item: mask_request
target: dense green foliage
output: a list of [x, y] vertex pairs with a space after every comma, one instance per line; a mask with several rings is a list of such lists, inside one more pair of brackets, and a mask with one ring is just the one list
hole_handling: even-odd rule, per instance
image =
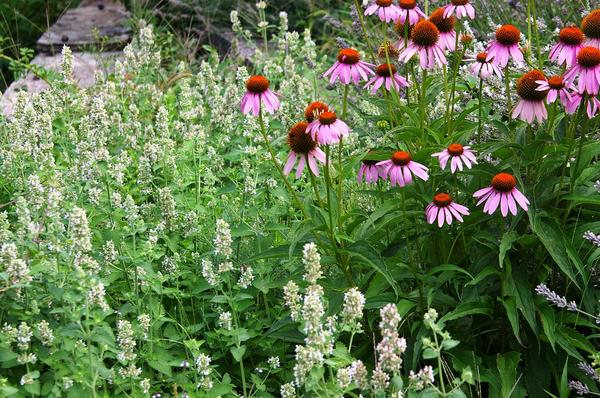
[[[577, 4], [543, 7], [531, 0], [517, 9], [476, 2], [478, 20], [459, 23], [465, 37], [444, 67], [422, 70], [417, 59], [403, 64], [389, 46], [374, 54], [369, 46], [402, 39], [403, 29], [394, 30], [373, 16], [352, 20], [349, 3], [330, 12], [339, 20], [338, 43], [355, 45], [364, 60], [392, 64], [412, 84], [406, 89], [373, 93], [359, 85], [328, 84], [321, 76], [335, 62], [335, 41], [323, 39], [319, 46], [308, 31], [290, 32], [288, 14], [266, 25], [269, 16], [262, 8], [230, 15], [239, 42], [258, 43], [245, 67], [235, 56], [223, 60], [209, 50], [204, 61], [175, 63], [174, 36], [157, 34], [145, 23], [112, 74], [83, 91], [73, 82], [69, 50], [65, 50], [62, 70], [48, 91], [32, 98], [21, 96], [12, 117], [0, 123], [0, 396], [187, 397], [343, 397], [569, 397], [577, 379], [598, 395], [598, 309], [600, 206], [598, 117], [587, 118], [586, 102], [570, 115], [559, 101], [543, 106], [549, 112], [544, 122], [528, 123], [510, 115], [518, 99], [514, 84], [533, 67], [549, 76], [565, 72], [547, 59], [557, 35], [545, 33], [582, 19]], [[317, 100], [328, 104], [352, 131], [338, 145], [321, 145], [329, 160], [315, 176], [307, 166], [298, 178], [283, 171], [290, 148], [300, 148], [289, 128], [306, 118], [306, 105]], [[492, 38], [497, 23], [515, 22], [522, 30], [525, 65], [509, 64], [504, 77], [480, 78], [470, 72], [470, 62]], [[395, 187], [377, 173], [373, 185], [357, 181], [358, 170], [401, 150], [428, 168], [426, 177]], [[273, 114], [243, 115], [239, 107], [251, 74], [267, 76], [282, 105]], [[519, 189], [530, 205], [487, 213], [473, 196], [497, 176], [494, 187]], [[471, 213], [441, 227], [424, 212], [439, 192], [447, 192]], [[469, 145], [478, 162], [451, 173], [434, 155], [454, 143]], [[535, 15], [528, 24], [521, 24], [527, 14]]]

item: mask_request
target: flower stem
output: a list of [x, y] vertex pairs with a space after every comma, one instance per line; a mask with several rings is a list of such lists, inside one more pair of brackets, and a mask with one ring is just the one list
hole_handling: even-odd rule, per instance
[[420, 128], [424, 138], [425, 135], [423, 131], [425, 120], [426, 97], [427, 83], [427, 69], [423, 69], [422, 78], [421, 94], [420, 103]]
[[317, 201], [320, 207], [324, 210], [325, 208], [321, 197], [319, 193], [318, 186], [314, 175], [310, 169], [309, 167], [309, 174], [311, 182], [311, 184], [313, 187]]
[[482, 128], [482, 96], [483, 82], [483, 78], [480, 77], [478, 95], [478, 134], [477, 138], [478, 144], [481, 144]]
[[453, 71], [452, 84], [450, 99], [450, 108], [448, 126], [448, 134], [452, 133], [453, 118], [454, 114], [455, 104], [456, 85], [459, 67], [465, 53], [465, 49], [464, 47], [458, 52], [458, 31], [457, 33], [456, 46], [455, 53], [459, 54], [459, 56], [456, 60]]
[[543, 71], [544, 63], [544, 59], [541, 55], [540, 39], [538, 26], [537, 21], [537, 9], [535, 0], [530, 0], [532, 4], [532, 8], [534, 28], [536, 44], [536, 48], [537, 56], [539, 64], [539, 69]]
[[437, 333], [434, 329], [433, 333], [437, 351], [437, 358], [439, 373], [439, 377], [441, 385], [441, 389], [444, 396], [446, 396], [446, 391], [445, 387], [443, 371], [443, 367], [441, 355], [441, 348], [438, 342]]
[[505, 93], [507, 100], [507, 116], [509, 120], [511, 119], [512, 103], [510, 93], [510, 82], [509, 69], [509, 65], [507, 64], [504, 71], [505, 81]]
[[306, 219], [310, 218], [307, 213], [304, 207], [297, 194], [289, 182], [286, 176], [283, 172], [282, 166], [278, 163], [277, 158], [271, 146], [269, 138], [267, 134], [266, 129], [264, 122], [262, 110], [262, 105], [259, 112], [259, 120], [261, 129], [261, 133], [268, 151], [270, 154], [272, 161], [279, 173], [285, 184], [292, 196], [298, 207], [301, 211]]
[[[337, 185], [338, 212], [339, 214], [341, 212], [343, 201], [343, 188], [344, 174], [342, 157], [343, 147], [343, 137], [341, 137], [338, 146], [338, 187]], [[349, 85], [345, 85], [344, 90], [342, 110], [342, 118], [346, 120], [347, 113], [348, 99]], [[338, 214], [338, 226], [341, 227], [341, 218]]]
[[331, 188], [330, 165], [330, 149], [327, 144], [325, 147], [326, 158], [325, 169], [326, 191], [326, 197], [327, 203], [330, 228], [330, 233], [333, 247], [337, 247], [334, 237], [333, 230], [334, 226], [333, 219], [333, 213], [331, 197]]
[[566, 172], [567, 165], [570, 159], [575, 140], [574, 136], [577, 124], [580, 116], [585, 106], [585, 99], [584, 99], [576, 113], [573, 117], [570, 127], [567, 131], [568, 148], [563, 165], [559, 182], [558, 186], [558, 190], [554, 207], [557, 207], [560, 200], [563, 182]]
[[363, 33], [366, 42], [369, 49], [371, 58], [373, 63], [375, 63], [376, 59], [375, 54], [368, 35], [365, 24], [362, 11], [362, 8], [359, 3], [359, 0], [354, 0], [355, 6]]

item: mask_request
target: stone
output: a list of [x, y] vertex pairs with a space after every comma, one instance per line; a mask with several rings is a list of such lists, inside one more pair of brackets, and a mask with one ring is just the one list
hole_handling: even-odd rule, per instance
[[112, 51], [121, 50], [131, 39], [131, 30], [127, 25], [129, 15], [124, 6], [119, 3], [107, 0], [86, 0], [80, 7], [66, 11], [50, 29], [42, 35], [37, 44], [38, 51], [54, 55], [61, 52], [63, 44], [68, 44], [73, 52], [93, 51]]
[[[92, 86], [95, 82], [96, 70], [106, 74], [113, 72], [114, 64], [117, 59], [122, 58], [122, 53], [118, 52], [108, 52], [104, 53], [73, 53], [73, 76], [76, 83], [80, 88], [86, 88]], [[49, 88], [48, 83], [31, 73], [27, 73], [24, 77], [12, 83], [5, 92], [0, 100], [0, 110], [4, 116], [10, 117], [19, 92], [23, 90], [27, 91], [31, 95], [37, 94]], [[48, 55], [40, 54], [33, 59], [32, 64], [41, 66], [49, 70], [53, 70], [59, 72], [62, 59], [61, 54], [53, 55]]]

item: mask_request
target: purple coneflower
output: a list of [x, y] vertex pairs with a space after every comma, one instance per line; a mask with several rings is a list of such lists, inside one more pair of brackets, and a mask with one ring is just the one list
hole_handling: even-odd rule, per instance
[[267, 112], [272, 114], [281, 106], [277, 94], [269, 89], [270, 81], [263, 76], [256, 75], [249, 78], [246, 83], [246, 92], [242, 98], [241, 103], [241, 109], [242, 113], [247, 114], [251, 112], [255, 116], [259, 115], [262, 104]]
[[375, 74], [371, 69], [374, 65], [360, 60], [360, 56], [359, 52], [352, 48], [340, 49], [337, 56], [337, 60], [332, 67], [325, 72], [323, 76], [326, 77], [330, 75], [330, 83], [334, 83], [338, 78], [342, 84], [349, 84], [352, 82], [357, 85], [362, 80], [368, 80], [369, 76]]
[[418, 23], [421, 18], [426, 18], [426, 16], [417, 5], [415, 0], [399, 0], [399, 10], [397, 22], [404, 24], [407, 20], [410, 25], [414, 25]]
[[411, 35], [411, 41], [406, 49], [400, 55], [398, 59], [406, 63], [417, 53], [420, 59], [420, 65], [422, 69], [433, 69], [437, 63], [440, 66], [446, 65], [447, 61], [442, 48], [439, 43], [440, 33], [436, 26], [430, 21], [424, 20], [417, 23], [413, 28]]
[[396, 33], [400, 36], [398, 40], [392, 44], [399, 52], [405, 49], [409, 42], [414, 25], [411, 25], [407, 22], [401, 24], [398, 20], [395, 24], [395, 29]]
[[431, 22], [436, 26], [439, 32], [439, 40], [440, 46], [443, 50], [454, 51], [456, 47], [456, 33], [454, 25], [455, 25], [455, 17], [451, 16], [447, 17], [444, 16], [444, 8], [439, 8], [430, 15], [429, 20]]
[[325, 154], [317, 145], [316, 141], [311, 138], [310, 134], [305, 133], [309, 123], [302, 121], [291, 127], [288, 134], [288, 144], [290, 148], [287, 161], [284, 168], [284, 174], [288, 175], [291, 171], [296, 163], [297, 158], [300, 158], [297, 168], [296, 174], [296, 178], [300, 177], [304, 169], [306, 164], [308, 164], [310, 171], [318, 177], [319, 173], [317, 162], [326, 163]]
[[577, 110], [585, 97], [586, 103], [586, 112], [589, 119], [592, 119], [597, 113], [600, 108], [600, 100], [595, 96], [590, 96], [585, 92], [582, 94], [576, 91], [570, 93], [571, 99], [565, 107], [567, 114], [574, 114]]
[[576, 59], [577, 62], [564, 74], [564, 78], [569, 81], [574, 82], [577, 78], [578, 82], [577, 88], [580, 94], [587, 93], [593, 96], [597, 95], [600, 87], [600, 50], [594, 47], [586, 46], [579, 50]]
[[512, 118], [518, 118], [530, 124], [535, 120], [541, 122], [547, 118], [547, 110], [544, 102], [549, 91], [542, 91], [538, 90], [539, 85], [538, 81], [547, 81], [545, 76], [540, 70], [533, 70], [524, 74], [517, 80], [516, 89], [520, 99], [513, 111]]
[[373, 3], [365, 10], [364, 15], [371, 15], [375, 14], [379, 17], [382, 22], [388, 23], [398, 18], [399, 11], [400, 11], [398, 7], [392, 3], [392, 0], [377, 0]]
[[491, 42], [487, 49], [487, 59], [492, 61], [497, 65], [502, 68], [506, 67], [511, 56], [517, 62], [522, 63], [524, 60], [519, 44], [521, 33], [519, 29], [512, 25], [504, 25], [496, 30], [495, 40]]
[[376, 160], [362, 159], [357, 178], [359, 184], [363, 182], [363, 179], [367, 183], [376, 183], [380, 176], [381, 170], [379, 166], [377, 166], [378, 161]]
[[499, 173], [492, 178], [491, 186], [477, 191], [472, 195], [478, 200], [477, 205], [485, 203], [483, 211], [488, 214], [492, 214], [500, 207], [502, 215], [506, 217], [509, 211], [515, 216], [517, 213], [517, 204], [526, 211], [528, 210], [529, 201], [516, 187], [516, 181], [515, 177], [507, 173]]
[[471, 5], [469, 0], [451, 0], [451, 3], [445, 7], [444, 16], [446, 18], [456, 13], [457, 18], [461, 19], [465, 17], [469, 17], [471, 19], [475, 19], [475, 8]]
[[308, 123], [312, 122], [319, 117], [320, 114], [324, 112], [329, 111], [329, 109], [328, 105], [322, 102], [316, 101], [310, 103], [305, 110], [305, 118]]
[[398, 74], [396, 69], [393, 65], [389, 64], [380, 64], [376, 69], [376, 76], [372, 78], [367, 83], [364, 88], [371, 87], [371, 93], [375, 94], [379, 88], [383, 86], [388, 91], [390, 91], [392, 87], [398, 92], [402, 88], [408, 87], [409, 85], [408, 81], [403, 77]]
[[477, 54], [475, 58], [469, 59], [471, 62], [469, 69], [472, 75], [478, 78], [486, 79], [495, 74], [500, 78], [503, 76], [503, 73], [499, 66], [494, 63], [492, 58], [490, 61], [487, 57], [488, 55], [485, 51]]
[[323, 145], [335, 144], [339, 142], [341, 137], [347, 136], [349, 134], [350, 130], [346, 123], [336, 117], [336, 113], [330, 110], [319, 114], [319, 117], [312, 121], [308, 126], [306, 132], [311, 134], [312, 139]]
[[600, 9], [595, 9], [582, 20], [581, 28], [585, 36], [585, 44], [591, 46], [595, 47], [600, 49]]
[[437, 225], [441, 228], [445, 223], [451, 225], [454, 217], [460, 222], [464, 222], [462, 216], [470, 215], [468, 208], [453, 201], [452, 197], [446, 193], [439, 193], [434, 196], [432, 201], [426, 208], [425, 212], [427, 221], [429, 224], [433, 224], [437, 219]]
[[562, 105], [567, 107], [572, 99], [569, 90], [572, 89], [572, 84], [569, 82], [564, 80], [562, 76], [553, 76], [545, 80], [537, 80], [538, 88], [537, 86], [536, 91], [547, 92], [546, 102], [550, 104], [556, 101], [557, 98], [559, 98]]
[[382, 161], [377, 163], [377, 166], [381, 166], [382, 169], [381, 174], [382, 178], [387, 179], [389, 176], [392, 186], [398, 186], [403, 187], [412, 183], [413, 179], [412, 174], [420, 178], [425, 181], [427, 181], [429, 177], [427, 173], [428, 168], [423, 165], [412, 160], [411, 156], [408, 152], [402, 151], [396, 151], [389, 160]]
[[582, 31], [576, 26], [570, 26], [562, 29], [559, 34], [559, 41], [551, 50], [549, 54], [549, 59], [561, 65], [564, 64], [568, 67], [571, 67], [576, 61], [577, 52], [583, 47], [584, 36]]
[[440, 166], [443, 171], [446, 167], [449, 160], [450, 162], [451, 173], [455, 173], [457, 169], [463, 172], [463, 165], [470, 169], [473, 164], [477, 164], [476, 156], [469, 146], [463, 146], [457, 143], [452, 143], [447, 148], [442, 151], [431, 155], [433, 157], [438, 157]]

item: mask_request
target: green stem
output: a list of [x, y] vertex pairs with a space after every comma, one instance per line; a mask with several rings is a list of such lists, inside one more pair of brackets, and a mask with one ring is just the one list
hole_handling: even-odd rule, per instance
[[376, 59], [375, 54], [368, 35], [363, 16], [362, 12], [362, 8], [359, 3], [359, 0], [354, 0], [355, 6], [359, 19], [363, 34], [364, 37], [370, 52], [371, 59], [373, 63], [376, 63]]
[[437, 351], [437, 358], [439, 373], [439, 378], [441, 385], [441, 389], [444, 396], [446, 396], [446, 392], [444, 378], [443, 366], [441, 356], [441, 349], [438, 342], [437, 334], [434, 329], [433, 333]]
[[[243, 358], [241, 358], [239, 364], [240, 362], [240, 369], [242, 381], [243, 394], [244, 398], [247, 397], [247, 387], [246, 383], [245, 374], [244, 363]], [[239, 343], [238, 345], [238, 349], [240, 347]]]
[[[342, 228], [341, 227], [341, 219], [340, 215], [343, 203], [343, 190], [344, 174], [342, 157], [343, 149], [343, 137], [341, 137], [338, 146], [338, 184], [337, 188], [338, 210], [338, 227]], [[347, 113], [348, 99], [349, 85], [345, 85], [344, 90], [342, 112], [342, 118], [346, 120]]]
[[459, 53], [458, 48], [458, 33], [457, 31], [456, 46], [455, 54], [459, 54], [459, 55], [455, 62], [453, 70], [452, 85], [450, 99], [450, 108], [448, 126], [448, 134], [451, 134], [453, 130], [453, 120], [455, 105], [456, 85], [460, 64], [464, 56], [466, 50], [463, 46]]
[[576, 126], [578, 122], [580, 116], [585, 106], [585, 99], [584, 99], [576, 113], [573, 117], [570, 128], [567, 131], [567, 139], [569, 143], [568, 150], [567, 150], [560, 177], [558, 186], [558, 190], [554, 207], [557, 207], [560, 200], [563, 182], [566, 172], [567, 165], [570, 159], [575, 140], [574, 137]]
[[[91, 334], [89, 326], [89, 321], [90, 317], [89, 310], [89, 302], [86, 297], [86, 316], [85, 327], [87, 343], [88, 357], [90, 370], [90, 374], [93, 375], [95, 374], [93, 364], [93, 359], [91, 339]], [[96, 379], [94, 376], [91, 388], [92, 392], [92, 397], [95, 398], [96, 396], [96, 387], [95, 383]]]
[[510, 93], [510, 83], [509, 68], [509, 64], [507, 64], [504, 71], [505, 79], [505, 93], [507, 100], [507, 116], [509, 120], [511, 119], [512, 107], [512, 103]]
[[424, 129], [425, 119], [425, 115], [427, 87], [427, 69], [423, 69], [422, 78], [421, 94], [420, 103], [420, 128], [424, 138], [425, 134], [423, 130]]
[[481, 144], [482, 128], [483, 121], [482, 120], [482, 96], [483, 82], [483, 78], [480, 77], [478, 95], [478, 134], [477, 138], [478, 144]]
[[537, 21], [537, 9], [535, 0], [531, 0], [534, 24], [534, 28], [536, 44], [536, 48], [537, 56], [539, 64], [539, 69], [543, 71], [544, 65], [544, 59], [541, 55], [541, 51], [539, 31]]
[[325, 210], [325, 206], [324, 205], [321, 197], [319, 193], [318, 186], [314, 175], [310, 169], [309, 167], [309, 173], [311, 184], [313, 187], [318, 204], [321, 209]]
[[554, 137], [553, 131], [554, 127], [554, 123], [557, 115], [557, 106], [559, 98], [558, 97], [552, 105], [550, 118], [548, 122], [548, 126], [547, 135]]
[[337, 244], [334, 238], [333, 230], [334, 226], [333, 219], [333, 213], [331, 197], [331, 188], [330, 165], [330, 149], [327, 144], [325, 147], [326, 158], [325, 169], [326, 193], [326, 198], [328, 210], [328, 214], [330, 227], [329, 226], [330, 232], [330, 237], [332, 241], [332, 245], [337, 248]]
[[266, 129], [264, 122], [262, 110], [262, 105], [259, 112], [259, 120], [261, 129], [261, 133], [268, 151], [270, 153], [271, 159], [276, 168], [284, 182], [284, 183], [291, 194], [298, 207], [308, 221], [309, 217], [304, 207], [297, 194], [289, 182], [280, 164], [278, 163], [277, 158], [271, 145], [269, 138], [267, 134]]

